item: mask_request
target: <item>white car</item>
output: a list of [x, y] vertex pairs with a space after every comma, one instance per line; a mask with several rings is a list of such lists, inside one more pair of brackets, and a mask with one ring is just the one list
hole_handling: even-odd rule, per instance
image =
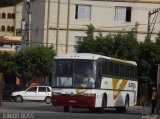
[[32, 86], [27, 89], [28, 90], [23, 91], [13, 92], [12, 95], [12, 99], [13, 99], [17, 102], [22, 102], [24, 100], [31, 100], [44, 101], [48, 104], [51, 103], [51, 93], [52, 95], [51, 91], [51, 87], [49, 86]]

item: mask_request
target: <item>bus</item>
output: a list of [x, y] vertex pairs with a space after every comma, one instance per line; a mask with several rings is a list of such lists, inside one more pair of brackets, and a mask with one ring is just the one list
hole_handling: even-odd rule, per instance
[[137, 63], [133, 61], [129, 61], [110, 57], [94, 54], [86, 53], [75, 53], [73, 54], [65, 54], [59, 55], [55, 57], [54, 62], [52, 77], [52, 106], [63, 106], [64, 112], [68, 112], [70, 107], [75, 108], [87, 108], [91, 111], [98, 111], [102, 113], [104, 112], [105, 108], [116, 108], [116, 110], [121, 111], [125, 113], [128, 111], [129, 106], [134, 106], [137, 101], [137, 90], [138, 86], [137, 77]]

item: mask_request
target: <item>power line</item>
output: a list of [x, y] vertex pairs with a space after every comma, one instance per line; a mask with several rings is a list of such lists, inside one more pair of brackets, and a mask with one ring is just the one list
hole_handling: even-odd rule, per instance
[[[133, 24], [129, 25], [125, 25], [111, 26], [93, 26], [98, 29], [103, 28], [114, 28], [127, 27], [134, 27], [135, 25], [136, 24]], [[138, 25], [141, 26], [139, 25], [143, 26], [147, 26], [149, 24], [145, 23], [142, 23], [144, 24], [139, 23]], [[79, 26], [83, 27], [86, 25], [83, 25], [71, 24], [70, 25], [78, 26], [81, 27]], [[32, 31], [38, 30], [36, 29], [28, 29]], [[160, 22], [156, 22], [155, 24], [160, 24]], [[40, 30], [48, 30], [46, 29], [37, 29]], [[0, 22], [4, 23], [5, 22], [1, 21]], [[63, 24], [61, 25], [65, 25], [67, 24]], [[152, 24], [154, 23], [149, 23]], [[28, 30], [27, 28], [26, 30]], [[3, 25], [4, 25], [4, 24], [3, 23]], [[81, 29], [81, 28], [80, 27], [80, 29]], [[54, 29], [53, 28], [53, 30], [54, 30]], [[55, 30], [56, 30], [56, 29], [55, 28]]]

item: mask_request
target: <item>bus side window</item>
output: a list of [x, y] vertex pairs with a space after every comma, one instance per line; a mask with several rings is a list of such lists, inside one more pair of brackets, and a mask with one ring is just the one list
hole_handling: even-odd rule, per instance
[[53, 87], [56, 83], [55, 80], [56, 82], [54, 75], [55, 77], [56, 67], [56, 62], [54, 60], [53, 63], [51, 70], [52, 70], [51, 76], [52, 74], [51, 78], [52, 76], [51, 83]]
[[96, 79], [97, 83], [96, 81], [96, 87], [99, 88], [100, 88], [101, 84], [102, 74], [103, 73], [102, 66], [102, 62], [98, 62], [97, 64], [97, 68]]

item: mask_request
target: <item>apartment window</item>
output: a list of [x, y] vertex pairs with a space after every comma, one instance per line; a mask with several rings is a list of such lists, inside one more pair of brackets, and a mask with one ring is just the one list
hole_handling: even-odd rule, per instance
[[5, 26], [1, 26], [1, 31], [5, 31]]
[[12, 13], [12, 19], [15, 19], [15, 13]]
[[4, 13], [2, 13], [2, 18], [6, 18], [6, 14]]
[[84, 20], [90, 20], [91, 18], [91, 5], [76, 5], [75, 14], [75, 19]]
[[9, 26], [7, 26], [7, 31], [11, 31], [11, 27]]
[[21, 36], [22, 34], [22, 32], [20, 28], [16, 29], [15, 28], [16, 34], [16, 36]]
[[117, 6], [115, 8], [115, 21], [129, 22], [131, 22], [131, 7], [127, 7]]
[[8, 13], [7, 18], [10, 19], [11, 17], [11, 13]]
[[15, 29], [13, 25], [11, 28], [11, 32], [12, 30], [14, 33]]

